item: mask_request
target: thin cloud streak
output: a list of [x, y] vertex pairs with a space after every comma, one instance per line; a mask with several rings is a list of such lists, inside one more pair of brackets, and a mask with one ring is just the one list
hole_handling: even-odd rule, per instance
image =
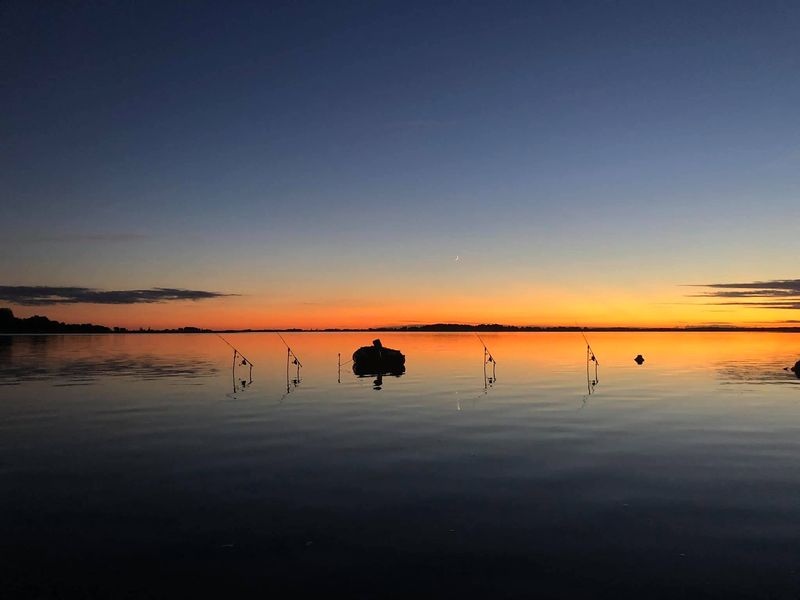
[[20, 286], [19, 286], [0, 286], [0, 300], [23, 306], [39, 306], [69, 304], [110, 304], [114, 305], [137, 304], [147, 304], [190, 300], [195, 301], [237, 295], [209, 291], [174, 288], [157, 288], [133, 290], [101, 290], [83, 287]]
[[800, 300], [793, 302], [737, 302], [715, 303], [709, 303], [713, 305], [724, 306], [746, 306], [758, 308], [781, 309], [797, 310], [800, 309]]
[[706, 297], [729, 298], [778, 298], [795, 297], [799, 293], [788, 290], [769, 290], [735, 291], [718, 291], [689, 295], [689, 297]]
[[36, 242], [132, 242], [148, 240], [152, 237], [146, 234], [123, 232], [116, 233], [72, 233], [48, 235], [43, 235], [31, 236], [28, 240]]
[[753, 298], [751, 302], [743, 301], [709, 302], [708, 304], [720, 306], [745, 306], [757, 308], [792, 310], [800, 310], [800, 279], [775, 280], [733, 283], [716, 283], [691, 286], [710, 288], [712, 290], [698, 294], [691, 294], [687, 297], [715, 299], [740, 299]]
[[718, 283], [693, 285], [690, 287], [698, 287], [711, 288], [715, 291], [708, 292], [702, 295], [713, 296], [724, 296], [730, 294], [749, 294], [753, 296], [766, 296], [773, 295], [777, 296], [796, 295], [800, 296], [800, 279], [786, 279], [782, 280], [777, 280], [734, 283]]

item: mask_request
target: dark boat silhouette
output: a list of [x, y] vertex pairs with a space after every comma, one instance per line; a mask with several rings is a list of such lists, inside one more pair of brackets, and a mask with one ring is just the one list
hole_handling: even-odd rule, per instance
[[375, 339], [372, 346], [365, 346], [358, 349], [353, 353], [353, 372], [357, 375], [373, 375], [384, 374], [399, 375], [405, 372], [405, 357], [399, 350], [383, 347], [380, 339]]

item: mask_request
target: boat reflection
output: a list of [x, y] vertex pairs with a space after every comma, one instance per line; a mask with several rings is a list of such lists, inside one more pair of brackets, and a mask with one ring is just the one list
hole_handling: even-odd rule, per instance
[[353, 372], [359, 379], [374, 377], [373, 386], [374, 391], [381, 390], [383, 386], [383, 377], [388, 376], [398, 378], [404, 374], [406, 369], [404, 365], [398, 365], [393, 369], [389, 371], [384, 371], [374, 372], [374, 370], [367, 368], [358, 363], [353, 363]]

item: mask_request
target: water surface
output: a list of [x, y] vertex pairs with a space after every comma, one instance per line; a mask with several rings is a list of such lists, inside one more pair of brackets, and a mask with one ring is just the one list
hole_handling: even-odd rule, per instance
[[[238, 334], [227, 336], [256, 366], [232, 368], [232, 351], [214, 335], [0, 336], [0, 576], [8, 597], [172, 597], [211, 591], [252, 595], [318, 593], [363, 597], [420, 595], [545, 597], [702, 596], [796, 598], [800, 592], [800, 380], [784, 369], [800, 358], [800, 337], [789, 334], [725, 333], [596, 333], [589, 336], [600, 365], [587, 364], [581, 334], [481, 334], [497, 361], [497, 380], [484, 377], [483, 348], [474, 334], [380, 334], [384, 344], [407, 353], [407, 371], [402, 377], [358, 378], [342, 362], [374, 335], [321, 333], [284, 335], [304, 366], [287, 368], [285, 346], [275, 334]], [[632, 359], [641, 352], [646, 360], [640, 367]]]

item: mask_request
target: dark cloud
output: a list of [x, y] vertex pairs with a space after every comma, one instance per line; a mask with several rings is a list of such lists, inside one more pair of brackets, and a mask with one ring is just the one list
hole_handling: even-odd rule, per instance
[[86, 303], [91, 304], [130, 304], [153, 303], [187, 300], [201, 300], [236, 295], [208, 291], [171, 288], [155, 288], [140, 290], [120, 290], [110, 291], [81, 287], [19, 286], [0, 286], [0, 300], [10, 302], [18, 305], [33, 306]]
[[714, 303], [718, 305], [733, 306], [748, 306], [757, 308], [788, 309], [795, 310], [800, 309], [800, 298], [796, 301], [792, 302], [739, 302]]
[[788, 279], [784, 280], [777, 280], [736, 283], [717, 283], [696, 285], [691, 287], [697, 287], [712, 288], [713, 291], [708, 292], [703, 295], [718, 296], [727, 296], [731, 294], [735, 294], [740, 297], [753, 296], [753, 297], [766, 296], [776, 296], [778, 297], [800, 295], [800, 279]]
[[784, 298], [797, 296], [799, 294], [790, 290], [770, 289], [763, 289], [759, 290], [722, 290], [695, 295], [697, 297], [739, 298]]
[[[702, 293], [689, 295], [695, 297], [724, 300], [729, 299], [734, 299], [738, 301], [730, 301], [710, 302], [709, 304], [728, 306], [749, 306], [757, 308], [785, 309], [794, 310], [800, 309], [800, 279], [777, 280], [731, 283], [721, 283], [705, 284], [691, 287], [701, 287], [710, 289]], [[742, 301], [738, 299], [752, 298], [754, 301]]]

